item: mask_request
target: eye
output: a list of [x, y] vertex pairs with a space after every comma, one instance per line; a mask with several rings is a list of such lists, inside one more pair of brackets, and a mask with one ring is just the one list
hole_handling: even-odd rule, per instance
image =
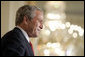
[[40, 23], [44, 23], [42, 22], [44, 21], [38, 18], [38, 20]]

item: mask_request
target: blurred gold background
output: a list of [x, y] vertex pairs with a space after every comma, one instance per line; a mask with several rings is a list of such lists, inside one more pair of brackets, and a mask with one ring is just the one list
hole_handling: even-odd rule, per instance
[[23, 5], [27, 4], [31, 5], [35, 5], [41, 8], [44, 12], [44, 25], [43, 23], [44, 28], [41, 30], [40, 35], [36, 38], [35, 39], [31, 38], [30, 40], [32, 41], [34, 48], [35, 56], [84, 56], [84, 1], [1, 1], [1, 37], [7, 32], [11, 30], [15, 27], [15, 19], [16, 15], [15, 17], [16, 12], [20, 6], [21, 7]]

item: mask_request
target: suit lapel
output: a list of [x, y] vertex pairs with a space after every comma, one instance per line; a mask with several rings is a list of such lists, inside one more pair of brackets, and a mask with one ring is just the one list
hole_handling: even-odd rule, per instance
[[16, 27], [13, 29], [19, 34], [19, 38], [21, 38], [22, 43], [25, 47], [26, 51], [27, 54], [25, 55], [29, 55], [28, 54], [31, 56], [34, 56], [34, 53], [33, 55], [32, 49], [29, 42], [27, 40], [20, 29]]

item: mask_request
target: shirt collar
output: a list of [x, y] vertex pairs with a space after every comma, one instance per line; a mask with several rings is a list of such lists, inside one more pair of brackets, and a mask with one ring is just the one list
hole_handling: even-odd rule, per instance
[[27, 40], [29, 42], [30, 42], [29, 38], [27, 34], [20, 26], [15, 26], [20, 29]]

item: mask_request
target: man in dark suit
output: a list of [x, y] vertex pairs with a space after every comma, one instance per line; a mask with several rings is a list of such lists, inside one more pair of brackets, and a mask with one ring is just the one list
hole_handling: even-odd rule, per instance
[[1, 49], [2, 53], [1, 51], [2, 56], [34, 56], [34, 54], [31, 43], [30, 42], [29, 38], [31, 37], [35, 38], [33, 37], [37, 37], [40, 31], [43, 27], [42, 23], [43, 19], [43, 14], [42, 10], [41, 10], [35, 6], [25, 5], [21, 7], [20, 7], [17, 12], [16, 15], [16, 22], [15, 20], [16, 27], [12, 30], [5, 34], [1, 39]]

